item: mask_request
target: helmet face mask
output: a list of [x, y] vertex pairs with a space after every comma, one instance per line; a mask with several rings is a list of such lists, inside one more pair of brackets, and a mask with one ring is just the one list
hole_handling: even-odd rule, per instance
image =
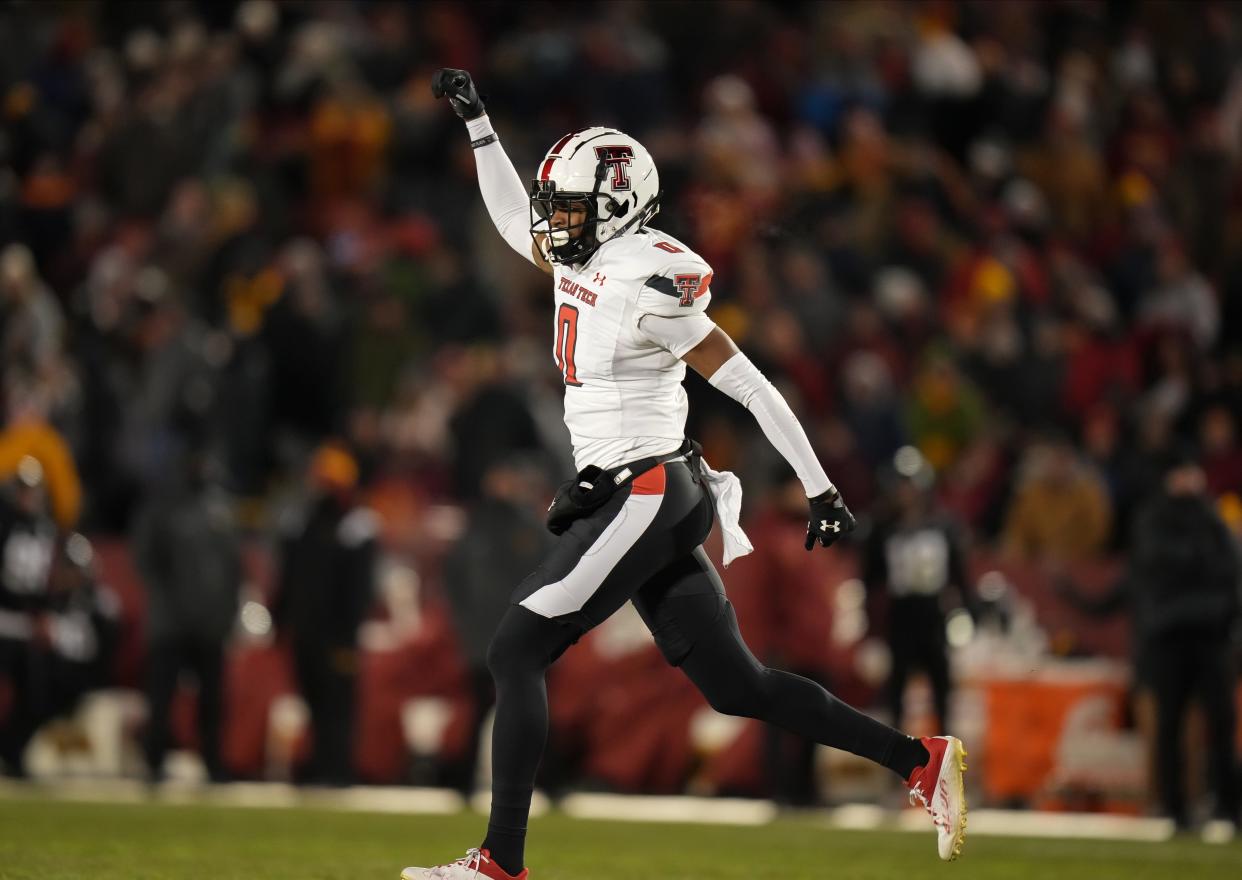
[[[535, 236], [544, 235], [546, 242], [545, 251], [550, 261], [556, 263], [584, 263], [600, 246], [595, 232], [599, 217], [595, 202], [590, 193], [556, 193], [554, 181], [534, 181], [531, 194], [531, 233]], [[565, 215], [565, 225], [553, 225], [557, 215]], [[575, 215], [581, 215], [584, 219], [574, 223]]]
[[561, 264], [584, 264], [604, 242], [640, 228], [658, 211], [659, 182], [654, 163], [645, 148], [637, 141], [613, 129], [592, 128], [569, 134], [560, 139], [541, 163], [540, 172], [530, 187], [531, 234], [537, 241], [544, 240], [543, 251], [550, 262]]

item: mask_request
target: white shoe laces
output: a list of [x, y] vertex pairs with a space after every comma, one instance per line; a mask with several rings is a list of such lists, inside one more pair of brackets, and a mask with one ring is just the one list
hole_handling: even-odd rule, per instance
[[480, 848], [470, 848], [465, 856], [450, 864], [433, 867], [428, 873], [428, 878], [449, 878], [453, 876], [450, 869], [460, 867], [474, 871], [474, 876], [478, 876], [483, 858]]

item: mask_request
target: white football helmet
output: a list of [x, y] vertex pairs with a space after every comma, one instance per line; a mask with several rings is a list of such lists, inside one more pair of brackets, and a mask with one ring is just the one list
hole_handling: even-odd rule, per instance
[[[546, 236], [545, 252], [550, 261], [558, 263], [583, 263], [606, 241], [639, 229], [657, 213], [660, 194], [659, 179], [655, 164], [648, 151], [639, 141], [612, 128], [591, 127], [568, 134], [558, 140], [542, 161], [530, 189], [532, 236]], [[552, 215], [558, 208], [586, 211], [586, 221], [572, 226], [555, 228], [551, 226]]]

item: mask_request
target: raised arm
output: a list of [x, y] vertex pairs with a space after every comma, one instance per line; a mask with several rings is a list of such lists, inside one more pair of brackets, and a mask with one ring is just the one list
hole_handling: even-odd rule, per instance
[[491, 219], [505, 241], [516, 251], [546, 273], [551, 274], [552, 269], [540, 250], [542, 243], [534, 240], [530, 234], [529, 198], [525, 188], [491, 125], [482, 102], [468, 72], [457, 69], [441, 69], [433, 76], [432, 91], [436, 98], [447, 97], [454, 110], [466, 123], [474, 153], [480, 189]]

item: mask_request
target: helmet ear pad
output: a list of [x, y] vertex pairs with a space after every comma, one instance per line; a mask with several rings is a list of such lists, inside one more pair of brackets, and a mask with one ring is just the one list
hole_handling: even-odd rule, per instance
[[630, 197], [623, 201], [618, 201], [614, 197], [610, 197], [604, 207], [609, 211], [608, 218], [622, 218], [628, 215], [631, 208], [631, 201], [636, 202], [637, 197], [631, 193]]

